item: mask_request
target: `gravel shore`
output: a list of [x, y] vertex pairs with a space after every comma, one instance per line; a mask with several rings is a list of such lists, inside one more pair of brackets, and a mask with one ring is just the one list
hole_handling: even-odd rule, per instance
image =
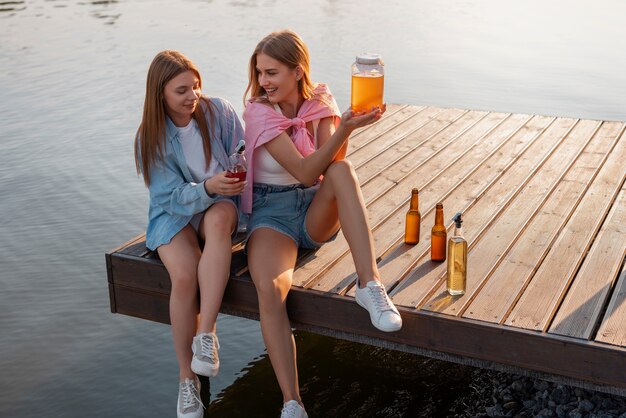
[[472, 394], [463, 401], [463, 405], [455, 405], [453, 416], [457, 418], [466, 417], [538, 417], [593, 418], [626, 418], [626, 398], [608, 394], [521, 376], [507, 373], [480, 370], [476, 370], [472, 384]]

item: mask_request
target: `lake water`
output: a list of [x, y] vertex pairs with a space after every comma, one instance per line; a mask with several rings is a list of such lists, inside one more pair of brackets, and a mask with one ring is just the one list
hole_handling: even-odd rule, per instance
[[[298, 32], [310, 46], [313, 79], [329, 83], [343, 109], [349, 102], [349, 67], [357, 53], [376, 50], [386, 59], [386, 102], [626, 121], [626, 3], [619, 1], [526, 1], [520, 2], [399, 0], [387, 3], [365, 0], [312, 0], [308, 1], [246, 0], [0, 0], [0, 215], [0, 417], [173, 417], [177, 392], [177, 368], [168, 326], [109, 313], [104, 253], [145, 230], [148, 194], [135, 172], [131, 144], [140, 119], [147, 68], [153, 56], [162, 49], [179, 49], [197, 63], [203, 75], [206, 93], [227, 98], [241, 114], [248, 58], [256, 43], [270, 31], [288, 27]], [[382, 417], [445, 416], [451, 405], [461, 405], [470, 390], [473, 369], [304, 333], [297, 333], [303, 397], [311, 417]], [[258, 322], [220, 315], [218, 322], [222, 367], [219, 377], [211, 379], [209, 417], [278, 417], [281, 396], [263, 346]]]

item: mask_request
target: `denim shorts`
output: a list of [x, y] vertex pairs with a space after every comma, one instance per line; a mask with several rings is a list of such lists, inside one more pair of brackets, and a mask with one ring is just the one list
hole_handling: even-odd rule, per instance
[[[306, 228], [305, 221], [307, 210], [315, 194], [319, 188], [319, 183], [309, 187], [300, 184], [286, 185], [277, 185], [261, 183], [253, 183], [253, 201], [252, 212], [248, 221], [246, 242], [254, 230], [264, 227], [270, 228], [289, 237], [300, 247], [310, 249], [318, 249], [323, 243], [312, 240]], [[335, 239], [335, 234], [329, 241]]]

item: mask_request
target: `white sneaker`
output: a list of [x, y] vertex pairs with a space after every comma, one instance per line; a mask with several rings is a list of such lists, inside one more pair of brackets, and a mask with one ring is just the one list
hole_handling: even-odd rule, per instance
[[200, 383], [198, 379], [193, 380], [186, 377], [185, 381], [180, 383], [179, 390], [177, 408], [177, 418], [202, 418], [204, 406], [200, 398]]
[[295, 400], [291, 400], [283, 404], [283, 408], [281, 414], [281, 418], [309, 418], [304, 408]]
[[364, 308], [369, 312], [372, 324], [378, 329], [385, 332], [399, 331], [402, 326], [402, 320], [400, 315], [393, 303], [389, 298], [384, 287], [381, 283], [375, 281], [371, 281], [363, 288], [359, 288], [358, 283], [356, 289], [356, 301], [360, 306]]
[[193, 338], [192, 347], [193, 355], [191, 365], [192, 371], [197, 374], [210, 377], [216, 377], [219, 371], [219, 360], [218, 351], [220, 347], [217, 336], [213, 333], [200, 333]]

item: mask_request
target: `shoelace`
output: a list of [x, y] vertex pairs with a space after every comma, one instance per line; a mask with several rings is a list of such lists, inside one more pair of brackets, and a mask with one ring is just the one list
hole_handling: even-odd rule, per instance
[[393, 310], [390, 304], [390, 302], [386, 293], [383, 286], [379, 285], [375, 285], [377, 286], [367, 287], [367, 288], [370, 293], [375, 304], [375, 307], [378, 312], [381, 313], [385, 311], [391, 311]]
[[202, 335], [201, 342], [201, 355], [208, 357], [210, 361], [214, 363], [217, 356], [216, 350], [220, 348], [219, 342], [212, 334]]
[[198, 392], [194, 382], [190, 380], [185, 380], [183, 388], [183, 412], [191, 408], [195, 408], [198, 404], [205, 408], [201, 400]]

